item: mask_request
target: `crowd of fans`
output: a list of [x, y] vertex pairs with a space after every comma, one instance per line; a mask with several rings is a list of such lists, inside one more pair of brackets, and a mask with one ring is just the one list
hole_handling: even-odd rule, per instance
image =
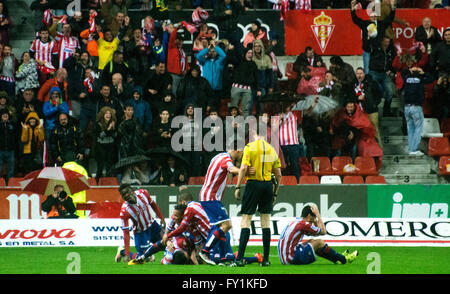
[[[43, 166], [75, 161], [82, 163], [93, 177], [116, 176], [110, 173], [116, 162], [138, 155], [144, 155], [155, 147], [166, 148], [168, 154], [164, 161], [145, 162], [133, 167], [131, 173], [140, 175], [140, 184], [184, 185], [190, 177], [204, 175], [210, 159], [220, 151], [195, 150], [182, 152], [183, 160], [171, 150], [171, 138], [177, 130], [171, 127], [171, 119], [178, 115], [185, 115], [191, 123], [183, 125], [183, 140], [196, 141], [194, 134], [210, 135], [217, 139], [230, 140], [224, 136], [225, 125], [205, 130], [194, 121], [195, 109], [200, 107], [203, 118], [218, 119], [224, 99], [230, 102], [227, 115], [260, 116], [267, 118], [279, 114], [280, 120], [270, 127], [295, 128], [294, 138], [280, 136], [283, 162], [287, 174], [300, 175], [299, 157], [350, 155], [362, 155], [376, 157], [381, 168], [382, 144], [379, 128], [378, 104], [384, 99], [383, 117], [392, 115], [390, 105], [395, 92], [404, 97], [406, 122], [408, 127], [410, 154], [418, 153], [417, 134], [420, 122], [420, 108], [424, 99], [426, 83], [434, 82], [433, 96], [438, 104], [436, 116], [442, 118], [449, 116], [450, 30], [445, 30], [442, 36], [427, 17], [416, 31], [417, 46], [410, 52], [403, 52], [394, 46], [392, 22], [405, 23], [394, 16], [396, 7], [430, 7], [432, 1], [382, 1], [382, 16], [372, 16], [370, 21], [359, 19], [355, 12], [358, 6], [364, 8], [372, 1], [312, 1], [310, 8], [348, 8], [355, 25], [362, 29], [364, 67], [355, 69], [339, 56], [332, 56], [328, 65], [312, 48], [299, 48], [300, 54], [293, 65], [298, 77], [293, 88], [280, 85], [281, 76], [274, 49], [278, 44], [278, 33], [265, 31], [259, 19], [253, 21], [250, 30], [241, 44], [237, 31], [237, 17], [252, 8], [296, 9], [297, 1], [287, 1], [287, 8], [282, 2], [239, 0], [204, 1], [94, 0], [82, 2], [88, 6], [69, 17], [64, 14], [68, 1], [35, 0], [30, 7], [34, 11], [36, 38], [19, 59], [13, 55], [8, 33], [11, 21], [7, 0], [0, 1], [0, 114], [0, 164], [5, 166], [6, 181], [13, 176], [21, 176]], [[300, 112], [294, 108], [296, 102], [310, 95], [325, 96], [336, 101], [339, 107], [318, 115], [313, 110], [320, 101], [316, 98], [310, 108]], [[177, 23], [170, 22], [170, 9], [193, 8], [192, 19]], [[192, 48], [187, 49], [178, 33], [181, 28], [194, 36]], [[142, 21], [130, 18], [130, 8], [150, 12]], [[276, 114], [273, 100], [284, 101], [281, 111]], [[96, 159], [97, 171], [89, 170], [89, 159]], [[220, 30], [219, 37], [207, 23], [214, 22]], [[134, 178], [123, 170], [121, 179]], [[448, 0], [439, 5], [448, 8]], [[239, 125], [233, 121], [233, 128], [238, 129]], [[209, 13], [201, 7], [212, 8]]]

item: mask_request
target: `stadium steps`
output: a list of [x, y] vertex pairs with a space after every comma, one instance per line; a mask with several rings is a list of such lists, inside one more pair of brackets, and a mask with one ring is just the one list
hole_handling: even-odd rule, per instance
[[20, 60], [21, 55], [24, 51], [28, 51], [35, 37], [33, 25], [34, 19], [34, 12], [29, 8], [33, 0], [9, 0], [7, 3], [8, 10], [11, 18], [14, 24], [13, 28], [10, 29], [10, 43], [13, 48], [13, 52], [18, 59]]

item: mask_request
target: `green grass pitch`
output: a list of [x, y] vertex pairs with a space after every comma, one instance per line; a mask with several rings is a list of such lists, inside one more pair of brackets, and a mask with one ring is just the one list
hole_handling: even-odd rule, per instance
[[[319, 257], [313, 264], [300, 266], [286, 265], [281, 265], [277, 253], [276, 247], [272, 246], [270, 258], [272, 265], [264, 269], [255, 264], [251, 264], [241, 268], [204, 265], [195, 266], [161, 265], [162, 252], [156, 253], [156, 262], [141, 265], [129, 266], [125, 263], [114, 263], [116, 248], [112, 247], [94, 247], [12, 248], [0, 248], [0, 255], [1, 259], [0, 274], [62, 274], [71, 273], [74, 261], [79, 261], [79, 273], [86, 274], [233, 274], [365, 274], [374, 270], [382, 274], [449, 274], [450, 262], [449, 249], [444, 247], [362, 247], [358, 248], [347, 247], [351, 250], [358, 249], [360, 254], [357, 260], [351, 264], [343, 265], [333, 264], [327, 260]], [[253, 256], [262, 247], [247, 247], [246, 256]], [[333, 247], [339, 252], [344, 251], [345, 247]]]

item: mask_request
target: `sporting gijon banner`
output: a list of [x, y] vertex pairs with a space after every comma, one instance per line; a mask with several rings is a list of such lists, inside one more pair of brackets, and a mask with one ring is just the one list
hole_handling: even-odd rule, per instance
[[[328, 234], [323, 236], [313, 237], [322, 239], [332, 246], [450, 246], [450, 219], [403, 219], [381, 218], [325, 218], [324, 221]], [[88, 246], [118, 246], [123, 245], [123, 236], [120, 219], [85, 219], [57, 220], [0, 220], [0, 248], [9, 247], [65, 247]], [[271, 245], [276, 246], [284, 227], [295, 218], [271, 218]], [[255, 217], [251, 225], [251, 233], [248, 245], [262, 245], [262, 234], [259, 217]], [[232, 245], [238, 245], [240, 233], [240, 218], [232, 218], [233, 227], [231, 232], [232, 238]], [[306, 235], [305, 241], [312, 237]], [[135, 245], [132, 240], [131, 246]]]
[[[295, 10], [288, 11], [285, 20], [285, 51], [286, 55], [297, 55], [304, 51], [305, 47], [310, 46], [320, 55], [362, 55], [361, 29], [352, 22], [350, 9], [332, 10], [314, 10], [310, 13], [305, 13]], [[410, 48], [414, 39], [414, 33], [416, 28], [421, 25], [423, 18], [428, 17], [432, 20], [432, 26], [436, 27], [442, 36], [443, 30], [450, 26], [450, 10], [442, 9], [396, 9], [396, 17], [409, 23], [409, 26], [399, 25], [393, 22], [393, 27], [395, 35], [395, 42], [398, 42], [402, 48]], [[363, 19], [369, 19], [366, 10], [357, 10], [357, 15]]]

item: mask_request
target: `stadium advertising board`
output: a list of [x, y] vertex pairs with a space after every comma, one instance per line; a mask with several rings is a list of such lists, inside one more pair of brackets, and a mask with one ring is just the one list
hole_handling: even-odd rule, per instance
[[[299, 217], [304, 206], [310, 203], [316, 204], [324, 217], [367, 217], [367, 188], [364, 186], [354, 185], [342, 185], [338, 186], [330, 185], [304, 185], [300, 186], [281, 186], [280, 188], [278, 200], [274, 207], [273, 217]], [[0, 189], [0, 219], [40, 219], [45, 218], [45, 213], [41, 211], [40, 204], [44, 201], [46, 197], [16, 189]], [[178, 188], [162, 186], [146, 186], [151, 196], [158, 204], [163, 214], [169, 216], [177, 202]], [[98, 187], [87, 190], [86, 199], [87, 203], [122, 202], [121, 197], [116, 188], [102, 188]], [[228, 186], [224, 195], [223, 202], [231, 218], [239, 215], [241, 202], [236, 201], [233, 196], [234, 190], [233, 186]], [[194, 199], [198, 199], [198, 196], [201, 186], [189, 186], [188, 189], [192, 192]], [[107, 217], [112, 217], [110, 213]]]
[[[333, 246], [450, 246], [450, 221], [438, 219], [405, 219], [351, 218], [323, 218], [328, 234], [320, 237]], [[0, 220], [0, 247], [50, 247], [83, 246], [118, 246], [123, 245], [123, 234], [121, 228], [121, 223], [119, 219], [73, 219], [71, 220]], [[272, 244], [275, 247], [284, 228], [293, 218], [273, 218], [271, 222]], [[255, 217], [252, 223], [249, 245], [262, 245], [262, 235], [259, 218]], [[233, 225], [232, 234], [232, 245], [237, 245], [240, 228], [240, 218], [232, 218]]]
[[[286, 55], [297, 55], [303, 51], [305, 47], [310, 46], [319, 54], [324, 55], [362, 55], [361, 29], [353, 23], [349, 9], [344, 10], [314, 10], [310, 13], [306, 14], [298, 10], [288, 11], [285, 21], [285, 49]], [[414, 39], [415, 28], [421, 25], [423, 18], [430, 17], [432, 21], [432, 25], [437, 28], [442, 35], [443, 30], [449, 26], [448, 20], [450, 16], [450, 11], [443, 9], [396, 9], [396, 18], [404, 20], [410, 24], [407, 26], [393, 24], [396, 40], [402, 48], [410, 48]], [[358, 10], [357, 15], [363, 19], [369, 19], [366, 10]], [[299, 31], [305, 32], [299, 35]]]
[[448, 219], [449, 215], [450, 195], [450, 190], [448, 185], [399, 185], [373, 186], [367, 186], [368, 202], [368, 216], [377, 218], [429, 218]]

